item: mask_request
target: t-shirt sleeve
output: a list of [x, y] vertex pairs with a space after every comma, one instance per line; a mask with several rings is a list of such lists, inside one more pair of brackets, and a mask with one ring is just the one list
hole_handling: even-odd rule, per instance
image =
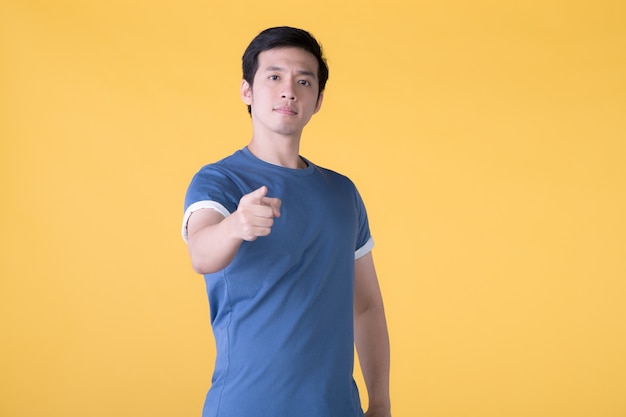
[[187, 190], [184, 205], [184, 213], [182, 225], [182, 236], [186, 243], [188, 235], [187, 230], [187, 225], [189, 218], [193, 212], [202, 209], [212, 209], [217, 211], [226, 217], [235, 211], [243, 193], [240, 190], [224, 171], [213, 165], [207, 165], [200, 170], [193, 178]]
[[372, 237], [370, 231], [367, 213], [364, 203], [357, 189], [355, 187], [355, 194], [357, 214], [358, 227], [357, 244], [355, 250], [355, 260], [360, 258], [370, 252], [374, 246], [374, 242]]

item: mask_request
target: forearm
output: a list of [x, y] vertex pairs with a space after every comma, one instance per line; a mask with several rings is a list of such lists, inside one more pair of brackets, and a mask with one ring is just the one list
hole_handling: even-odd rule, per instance
[[234, 233], [232, 223], [233, 219], [231, 215], [214, 224], [204, 227], [189, 237], [188, 244], [189, 251], [193, 268], [197, 273], [204, 274], [216, 272], [228, 266], [235, 256], [243, 240]]
[[188, 248], [194, 270], [199, 273], [204, 274], [216, 272], [228, 266], [235, 257], [240, 246], [243, 241], [252, 241], [262, 236], [267, 236], [271, 231], [275, 217], [280, 217], [280, 199], [266, 196], [268, 190], [266, 186], [262, 186], [252, 192], [243, 196], [240, 200], [237, 210], [225, 217], [219, 212], [209, 209], [198, 210], [189, 217], [187, 225], [188, 235]]
[[390, 350], [388, 332], [382, 302], [358, 313], [355, 317], [355, 341], [358, 355], [369, 398], [369, 411], [376, 411], [376, 415], [385, 416], [390, 416], [389, 376], [390, 366]]

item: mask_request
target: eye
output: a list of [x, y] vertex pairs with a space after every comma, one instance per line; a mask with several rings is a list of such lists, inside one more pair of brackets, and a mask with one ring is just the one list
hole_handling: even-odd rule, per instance
[[307, 80], [298, 80], [299, 84], [306, 86], [311, 86], [311, 83]]
[[279, 78], [279, 76], [277, 75], [271, 75], [267, 78], [270, 80], [278, 80]]

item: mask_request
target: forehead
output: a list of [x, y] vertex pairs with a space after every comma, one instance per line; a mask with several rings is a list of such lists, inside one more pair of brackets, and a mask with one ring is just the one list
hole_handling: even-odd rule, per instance
[[269, 69], [274, 70], [278, 68], [284, 70], [306, 72], [313, 73], [316, 78], [319, 67], [318, 61], [315, 56], [309, 52], [303, 49], [295, 47], [282, 47], [270, 49], [262, 52], [258, 55], [258, 72], [265, 71]]

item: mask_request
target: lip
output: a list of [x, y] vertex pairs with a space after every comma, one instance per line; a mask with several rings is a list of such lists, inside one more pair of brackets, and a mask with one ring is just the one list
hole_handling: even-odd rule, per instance
[[280, 106], [275, 108], [274, 107], [274, 111], [280, 114], [287, 115], [297, 115], [298, 113], [296, 110], [288, 106]]

